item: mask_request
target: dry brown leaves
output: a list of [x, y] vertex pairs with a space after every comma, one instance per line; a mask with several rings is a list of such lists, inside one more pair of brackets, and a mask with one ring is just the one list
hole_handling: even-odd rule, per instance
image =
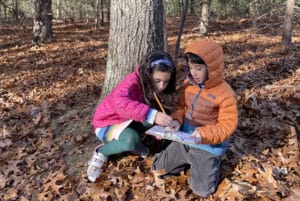
[[[299, 200], [300, 188], [299, 147], [299, 102], [300, 96], [299, 45], [300, 41], [299, 28], [293, 38], [295, 47], [288, 51], [280, 47], [280, 30], [268, 30], [263, 33], [244, 22], [213, 21], [211, 33], [208, 37], [222, 44], [226, 57], [225, 77], [238, 94], [240, 122], [238, 128], [233, 137], [231, 146], [222, 163], [221, 180], [218, 190], [208, 198], [200, 198], [190, 190], [187, 181], [190, 172], [177, 177], [169, 177], [161, 187], [156, 186], [151, 171], [152, 156], [143, 160], [129, 153], [114, 157], [110, 161], [103, 174], [95, 183], [89, 183], [86, 178], [86, 163], [98, 142], [93, 133], [90, 123], [92, 112], [101, 91], [100, 84], [104, 80], [105, 58], [107, 53], [108, 27], [106, 26], [98, 30], [90, 29], [91, 25], [81, 24], [54, 24], [54, 34], [57, 40], [55, 43], [30, 47], [31, 28], [19, 30], [6, 28], [0, 38], [0, 86], [0, 200], [7, 200], [169, 200], [279, 200], [292, 201]], [[198, 24], [193, 18], [189, 18], [182, 40], [183, 49], [190, 41], [200, 37], [191, 31]], [[169, 26], [169, 43], [171, 54], [174, 49], [178, 19], [168, 20]], [[183, 64], [182, 53], [178, 63]]]

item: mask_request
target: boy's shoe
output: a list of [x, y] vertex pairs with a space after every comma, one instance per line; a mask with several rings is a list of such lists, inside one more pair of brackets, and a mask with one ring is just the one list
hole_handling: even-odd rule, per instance
[[133, 152], [133, 153], [142, 157], [142, 158], [146, 158], [148, 156], [149, 152], [150, 152], [148, 147], [140, 143], [141, 144], [138, 144]]
[[88, 165], [87, 172], [88, 180], [92, 182], [95, 182], [96, 180], [101, 174], [103, 170], [102, 168], [106, 163], [108, 159], [109, 158], [105, 156], [101, 153], [96, 151], [104, 145], [102, 144], [98, 146], [94, 150], [92, 158], [88, 161]]

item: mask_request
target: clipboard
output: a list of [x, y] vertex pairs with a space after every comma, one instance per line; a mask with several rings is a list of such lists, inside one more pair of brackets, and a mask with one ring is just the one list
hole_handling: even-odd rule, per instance
[[162, 126], [161, 126], [156, 125], [152, 127], [145, 132], [147, 134], [159, 137], [165, 139], [171, 140], [172, 141], [176, 141], [185, 144], [195, 144], [195, 138], [189, 133], [188, 133], [181, 131], [168, 131]]

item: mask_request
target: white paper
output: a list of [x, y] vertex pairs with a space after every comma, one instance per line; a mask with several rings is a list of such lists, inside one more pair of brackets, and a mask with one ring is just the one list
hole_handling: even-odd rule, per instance
[[146, 133], [151, 135], [166, 139], [179, 142], [186, 144], [195, 144], [194, 142], [194, 138], [191, 134], [181, 131], [168, 131], [162, 126], [155, 125], [155, 126], [146, 131]]

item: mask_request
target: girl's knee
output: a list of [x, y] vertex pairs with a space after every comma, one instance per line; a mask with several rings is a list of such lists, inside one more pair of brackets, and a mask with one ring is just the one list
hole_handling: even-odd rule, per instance
[[131, 132], [126, 132], [126, 135], [123, 136], [123, 140], [122, 141], [124, 142], [124, 146], [126, 146], [127, 150], [134, 150], [136, 146], [140, 143], [140, 139], [137, 133], [133, 131]]

